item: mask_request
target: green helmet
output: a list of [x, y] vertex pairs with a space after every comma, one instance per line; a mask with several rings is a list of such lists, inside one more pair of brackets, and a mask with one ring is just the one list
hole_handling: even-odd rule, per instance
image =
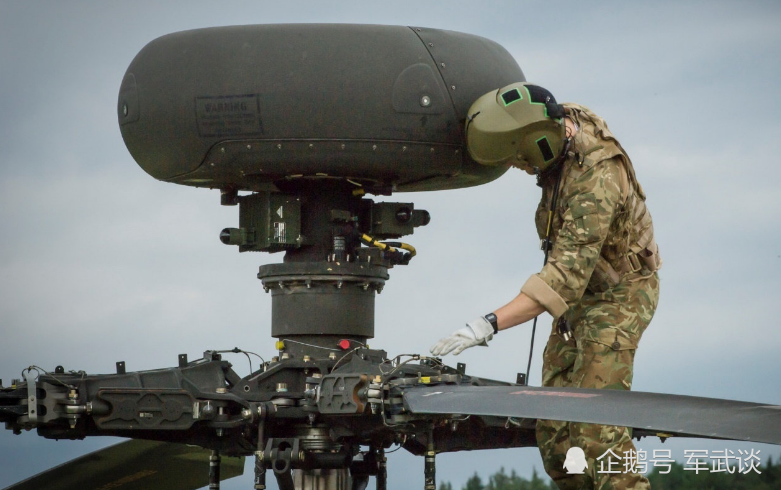
[[500, 89], [487, 93], [479, 98], [473, 103], [468, 112], [466, 127], [468, 152], [474, 160], [485, 165], [497, 165], [510, 164], [531, 172], [536, 169], [543, 171], [556, 161], [563, 149], [565, 138], [564, 111], [549, 91], [541, 87], [525, 83], [514, 83]]

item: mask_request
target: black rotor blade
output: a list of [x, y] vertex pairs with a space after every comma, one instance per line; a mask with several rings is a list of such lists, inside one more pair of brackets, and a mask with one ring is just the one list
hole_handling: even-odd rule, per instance
[[450, 414], [542, 419], [594, 423], [630, 427], [658, 433], [685, 436], [739, 440], [781, 445], [781, 406], [717, 399], [655, 393], [608, 390], [528, 387], [524, 386], [492, 386], [436, 385], [405, 388], [403, 398], [408, 411], [415, 414]]
[[[94, 452], [65, 463], [8, 487], [3, 490], [98, 490], [102, 489], [123, 490], [195, 490], [208, 485], [210, 451], [199, 447], [156, 441], [130, 440]], [[244, 457], [222, 457], [220, 478], [224, 480], [243, 474]]]

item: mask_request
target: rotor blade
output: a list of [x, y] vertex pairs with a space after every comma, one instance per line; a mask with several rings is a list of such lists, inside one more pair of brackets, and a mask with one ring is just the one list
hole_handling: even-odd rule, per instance
[[403, 396], [406, 409], [413, 414], [449, 414], [527, 418], [593, 423], [631, 427], [661, 433], [684, 436], [728, 439], [776, 444], [781, 444], [781, 406], [717, 399], [653, 393], [609, 390], [508, 386], [435, 385], [404, 388]]
[[[195, 490], [208, 485], [210, 450], [176, 443], [139, 440], [130, 440], [86, 455], [65, 463], [8, 487], [3, 490], [101, 490], [105, 489], [120, 490]], [[221, 479], [225, 480], [243, 474], [244, 457], [222, 457]]]

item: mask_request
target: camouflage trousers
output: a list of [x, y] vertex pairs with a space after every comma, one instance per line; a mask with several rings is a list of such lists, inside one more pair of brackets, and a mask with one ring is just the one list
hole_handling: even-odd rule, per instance
[[[659, 276], [655, 273], [646, 277], [635, 275], [626, 278], [614, 288], [603, 293], [586, 292], [580, 302], [565, 313], [575, 337], [567, 342], [553, 330], [544, 351], [542, 385], [548, 387], [570, 387], [631, 390], [634, 357], [640, 338], [653, 317], [659, 298]], [[625, 472], [624, 463], [609, 455], [618, 464], [608, 468], [604, 454], [609, 450], [619, 457], [635, 449], [629, 429], [622, 427], [538, 420], [536, 428], [536, 436], [546, 471], [561, 490], [595, 489], [604, 490], [651, 489], [648, 480], [640, 474]], [[585, 452], [587, 467], [582, 475], [567, 474], [564, 465], [567, 451], [571, 447], [579, 447]], [[616, 474], [599, 473], [608, 469], [622, 471]]]

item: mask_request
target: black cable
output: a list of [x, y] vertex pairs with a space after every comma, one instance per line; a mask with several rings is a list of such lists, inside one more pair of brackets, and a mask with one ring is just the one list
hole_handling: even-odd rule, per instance
[[252, 360], [251, 362], [250, 354], [255, 356], [259, 358], [264, 366], [266, 362], [263, 357], [256, 353], [243, 350], [237, 347], [232, 348], [234, 349], [224, 350], [217, 350], [212, 352], [219, 353], [239, 353], [243, 354], [247, 357], [249, 364], [250, 369], [250, 373], [253, 373]]
[[[552, 230], [554, 214], [556, 210], [556, 206], [558, 198], [559, 189], [563, 172], [563, 163], [569, 149], [571, 140], [566, 138], [562, 152], [559, 158], [559, 162], [553, 164], [559, 166], [557, 179], [554, 188], [550, 206], [549, 216], [549, 220], [544, 241], [544, 260], [543, 267], [547, 264], [549, 253], [551, 246], [550, 238]], [[534, 319], [530, 344], [529, 356], [527, 364], [526, 377], [525, 381], [527, 386], [529, 385], [529, 377], [534, 345], [538, 315]]]

